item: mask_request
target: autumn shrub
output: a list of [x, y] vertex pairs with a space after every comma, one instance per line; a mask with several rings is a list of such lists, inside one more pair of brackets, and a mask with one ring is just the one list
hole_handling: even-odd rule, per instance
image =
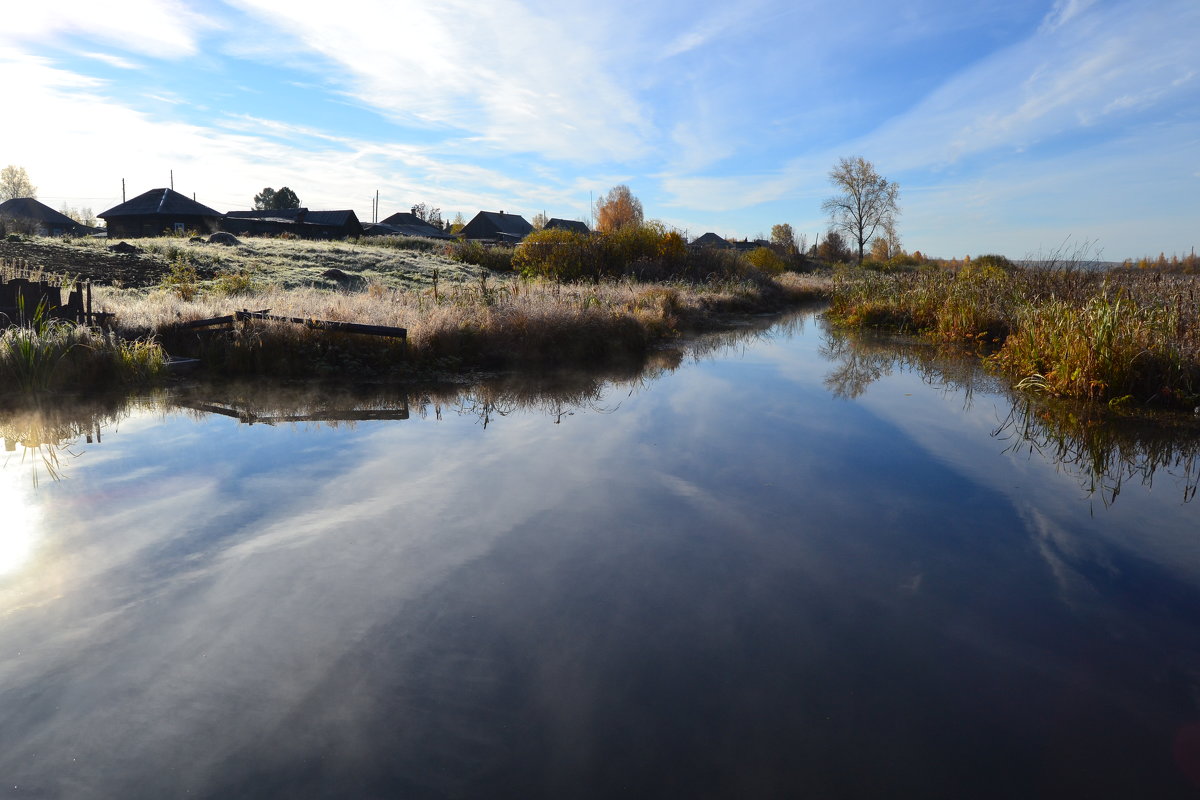
[[[626, 225], [608, 233], [581, 234], [552, 230], [543, 230], [530, 235], [520, 246], [513, 265], [527, 277], [540, 277], [560, 281], [595, 280], [624, 277], [645, 281], [685, 280], [697, 282], [748, 278], [758, 269], [739, 253], [705, 248], [690, 249], [681, 235], [656, 221], [636, 225]], [[762, 273], [776, 275], [782, 273], [785, 264], [773, 251], [769, 251], [773, 257]]]
[[770, 275], [777, 275], [782, 274], [786, 267], [786, 261], [772, 248], [763, 246], [756, 248], [748, 253], [746, 258], [752, 265], [764, 273]]
[[446, 255], [459, 262], [481, 266], [494, 271], [511, 271], [513, 267], [514, 248], [500, 245], [486, 245], [476, 240], [460, 240], [448, 244], [445, 251]]
[[513, 267], [525, 277], [542, 278], [563, 282], [569, 282], [598, 277], [607, 273], [607, 255], [603, 239], [592, 234], [560, 229], [543, 229], [529, 234], [517, 249], [512, 262]]

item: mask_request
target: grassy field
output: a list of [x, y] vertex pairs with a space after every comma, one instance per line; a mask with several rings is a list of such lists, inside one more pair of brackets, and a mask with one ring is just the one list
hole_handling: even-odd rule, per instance
[[[150, 288], [167, 278], [192, 272], [201, 289], [228, 284], [231, 280], [281, 288], [346, 288], [343, 284], [322, 275], [333, 268], [349, 275], [351, 287], [361, 288], [373, 282], [393, 289], [431, 285], [436, 270], [441, 280], [460, 281], [474, 276], [473, 268], [444, 254], [445, 245], [431, 240], [410, 239], [402, 242], [396, 237], [383, 237], [352, 242], [334, 242], [244, 237], [234, 246], [195, 242], [182, 238], [162, 237], [124, 240], [143, 252], [132, 259], [145, 265], [145, 277], [117, 278], [116, 283], [126, 288]], [[97, 256], [108, 254], [109, 240], [88, 238], [61, 242], [64, 252], [59, 260], [75, 259], [82, 269], [74, 270], [108, 283], [102, 267], [90, 268]]]
[[830, 315], [842, 324], [925, 334], [940, 340], [973, 343], [993, 367], [1013, 379], [1018, 387], [1058, 396], [1120, 404], [1135, 403], [1188, 409], [1200, 403], [1200, 286], [1194, 276], [1127, 271], [1001, 267], [983, 264], [951, 270], [937, 268], [898, 274], [845, 272], [834, 286]]
[[[288, 376], [335, 375], [392, 376], [443, 371], [601, 364], [643, 358], [654, 343], [686, 332], [719, 329], [730, 315], [774, 311], [825, 295], [829, 279], [791, 273], [770, 277], [748, 265], [704, 282], [664, 281], [648, 283], [621, 276], [569, 284], [490, 270], [450, 258], [445, 244], [420, 240], [328, 242], [249, 238], [234, 247], [161, 237], [130, 242], [141, 251], [115, 263], [104, 240], [37, 241], [33, 256], [0, 250], [0, 258], [23, 258], [36, 269], [38, 252], [61, 271], [96, 278], [94, 308], [114, 313], [113, 333], [125, 342], [155, 342], [173, 356], [195, 356], [216, 373]], [[239, 309], [268, 310], [275, 315], [406, 328], [408, 341], [318, 331], [303, 326], [258, 320], [239, 322], [232, 331], [188, 329], [187, 322], [225, 315]], [[105, 270], [119, 267], [121, 276], [104, 285]]]

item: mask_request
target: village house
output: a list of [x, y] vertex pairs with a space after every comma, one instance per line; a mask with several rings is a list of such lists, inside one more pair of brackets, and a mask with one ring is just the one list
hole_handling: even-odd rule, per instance
[[159, 188], [151, 190], [97, 215], [106, 221], [108, 238], [126, 238], [153, 237], [168, 234], [183, 234], [189, 231], [205, 234], [219, 231], [220, 213], [180, 193], [168, 188]]
[[515, 244], [523, 239], [533, 230], [532, 225], [521, 216], [514, 214], [507, 214], [503, 211], [497, 212], [480, 211], [457, 235], [463, 239], [484, 241], [503, 242]]
[[42, 236], [60, 236], [66, 234], [86, 235], [92, 233], [95, 229], [87, 227], [33, 198], [14, 198], [0, 204], [0, 219], [5, 220], [7, 229]]
[[221, 221], [221, 229], [234, 235], [278, 235], [286, 233], [307, 239], [329, 239], [356, 238], [364, 234], [364, 229], [353, 210], [313, 211], [303, 208], [236, 211], [227, 212]]
[[714, 232], [708, 232], [694, 240], [689, 245], [698, 248], [728, 249], [732, 249], [733, 245], [728, 241]]
[[569, 220], [558, 218], [552, 218], [544, 224], [544, 229], [549, 230], [557, 229], [570, 231], [575, 233], [587, 235], [591, 232], [586, 223], [576, 220]]
[[410, 212], [398, 212], [371, 226], [367, 226], [367, 235], [397, 235], [439, 239], [449, 239], [454, 238], [440, 228]]

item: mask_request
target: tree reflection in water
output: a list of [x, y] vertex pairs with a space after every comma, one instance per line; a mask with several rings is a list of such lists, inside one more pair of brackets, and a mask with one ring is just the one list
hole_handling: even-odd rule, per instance
[[1105, 506], [1115, 502], [1125, 481], [1134, 480], [1150, 488], [1156, 473], [1166, 473], [1182, 480], [1182, 502], [1192, 501], [1200, 483], [1200, 421], [1183, 414], [1115, 411], [1104, 406], [1057, 400], [1021, 393], [985, 371], [975, 356], [914, 339], [845, 331], [827, 326], [820, 353], [834, 365], [822, 382], [835, 397], [852, 400], [860, 397], [871, 384], [900, 370], [915, 373], [927, 384], [963, 393], [964, 408], [970, 408], [976, 389], [991, 392], [1006, 399], [1010, 409], [991, 434], [1006, 444], [1003, 453], [1025, 452], [1045, 458], [1072, 475], [1089, 495], [1099, 495]]

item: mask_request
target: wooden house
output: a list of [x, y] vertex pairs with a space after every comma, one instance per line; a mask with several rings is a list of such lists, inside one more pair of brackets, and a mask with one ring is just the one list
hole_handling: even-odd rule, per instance
[[586, 223], [576, 220], [569, 220], [558, 218], [552, 218], [545, 223], [544, 229], [550, 230], [555, 229], [567, 230], [576, 233], [585, 235], [591, 232]]
[[502, 212], [490, 212], [480, 211], [457, 235], [464, 239], [510, 243], [514, 244], [522, 240], [533, 230], [532, 225], [521, 216]]
[[364, 229], [353, 210], [312, 211], [306, 208], [238, 211], [227, 212], [221, 220], [221, 230], [237, 235], [278, 235], [286, 233], [308, 239], [330, 239], [355, 238], [363, 235]]
[[389, 230], [381, 231], [381, 235], [398, 235], [420, 237], [436, 239], [449, 239], [453, 237], [438, 227], [410, 212], [398, 212], [382, 220], [377, 226], [386, 226]]
[[713, 232], [708, 232], [693, 241], [690, 246], [699, 248], [704, 247], [718, 249], [730, 249], [734, 246], [730, 242]]
[[4, 219], [9, 229], [42, 236], [60, 236], [66, 234], [75, 234], [84, 235], [92, 233], [94, 229], [83, 225], [33, 198], [14, 198], [0, 204], [0, 218]]
[[219, 230], [220, 213], [180, 193], [168, 188], [159, 188], [151, 190], [97, 215], [106, 221], [108, 238], [121, 238], [152, 237], [167, 234], [182, 234], [190, 230], [204, 235]]

